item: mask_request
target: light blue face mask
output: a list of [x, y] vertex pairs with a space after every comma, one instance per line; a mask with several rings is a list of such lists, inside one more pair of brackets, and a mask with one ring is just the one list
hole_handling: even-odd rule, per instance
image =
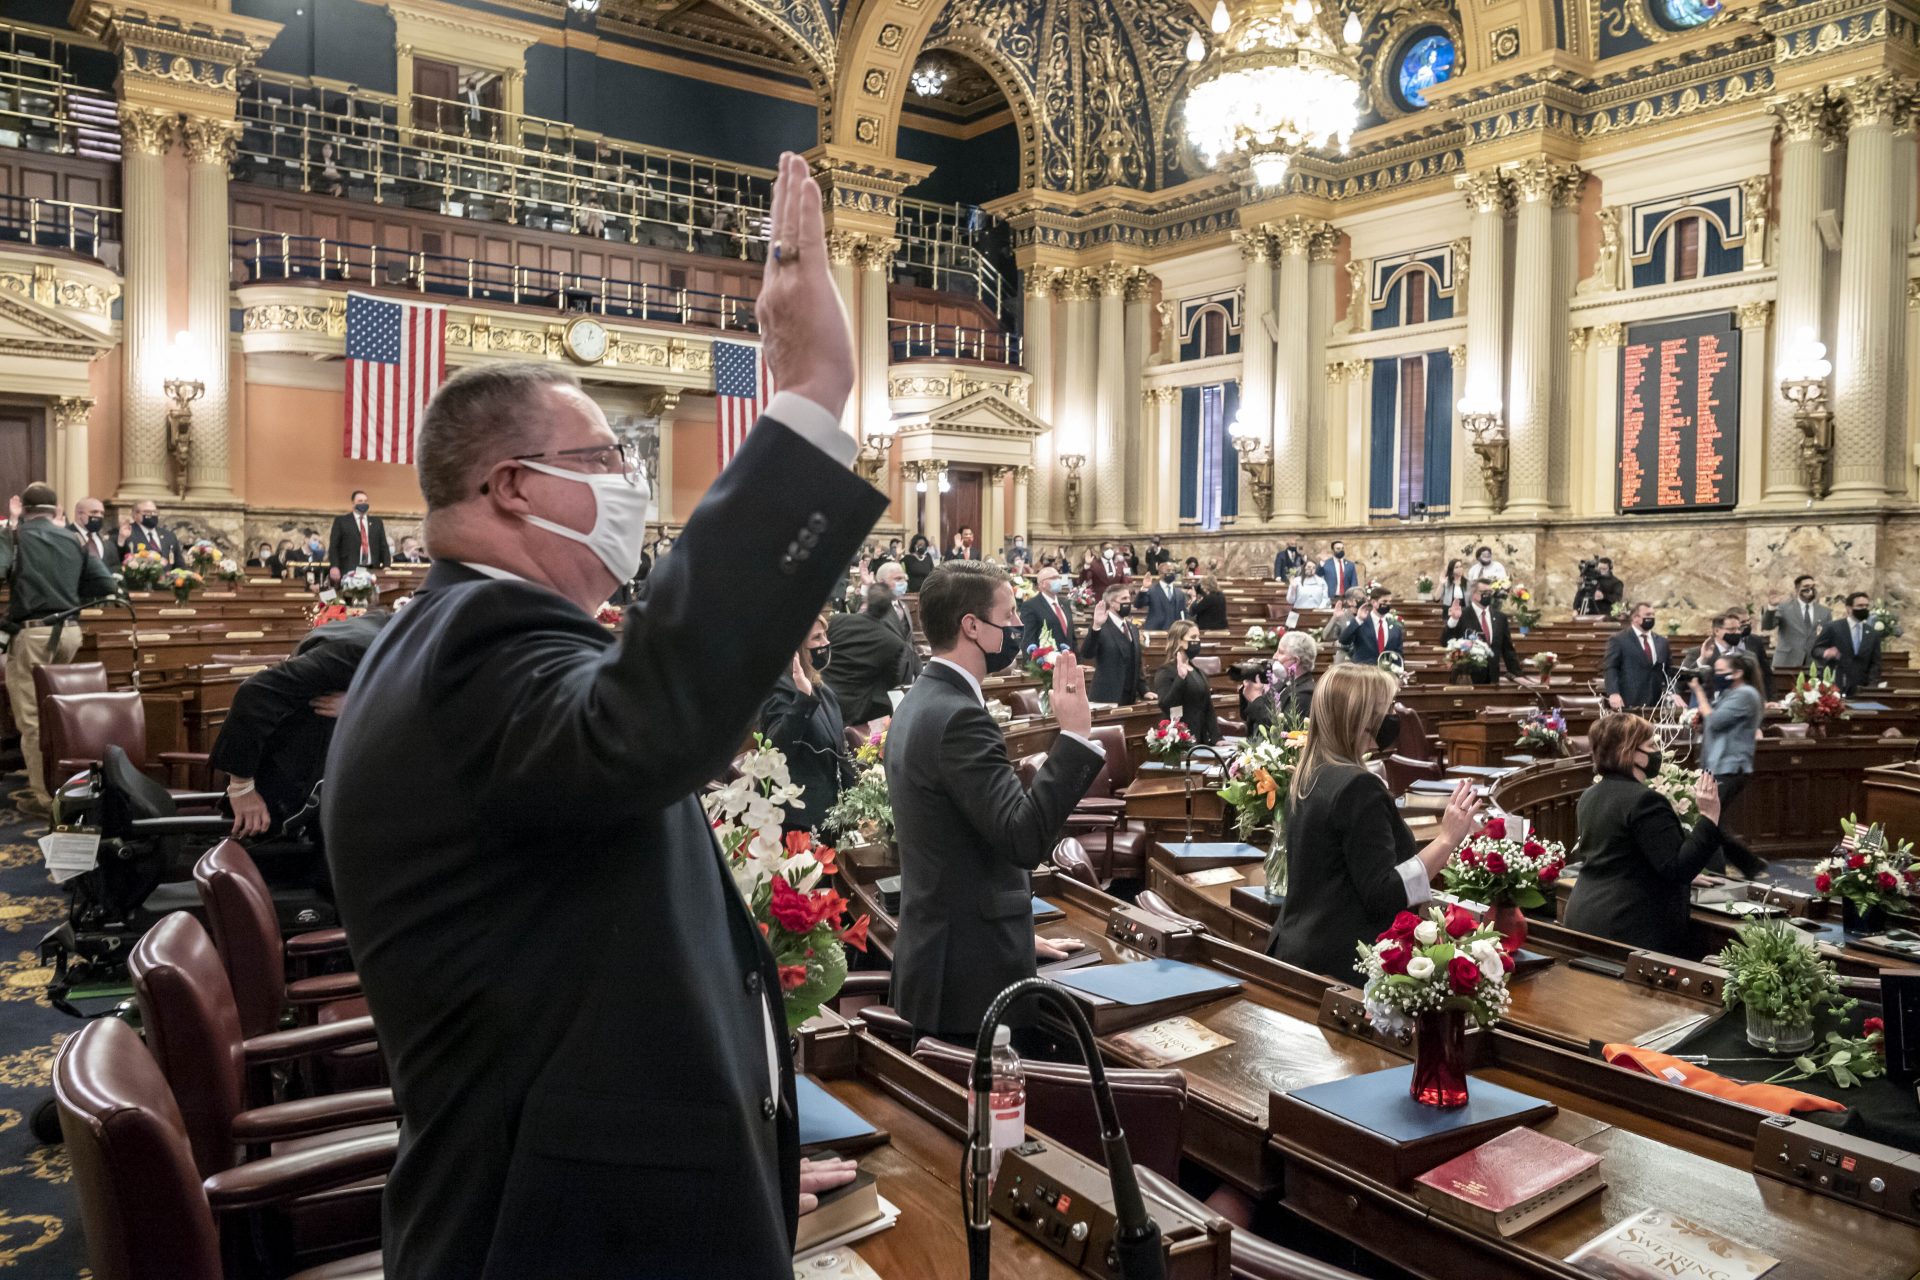
[[893, 596], [897, 598], [903, 598], [908, 592], [908, 583], [903, 579], [894, 581], [891, 588]]

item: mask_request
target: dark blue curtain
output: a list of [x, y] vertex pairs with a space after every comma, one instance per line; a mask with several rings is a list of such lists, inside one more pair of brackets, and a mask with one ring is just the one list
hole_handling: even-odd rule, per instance
[[1397, 506], [1394, 481], [1397, 456], [1397, 436], [1399, 361], [1395, 359], [1375, 359], [1372, 367], [1371, 446], [1369, 473], [1369, 514], [1374, 517], [1389, 517], [1396, 514]]
[[1183, 522], [1195, 522], [1199, 515], [1200, 402], [1202, 388], [1195, 386], [1181, 387], [1180, 490], [1180, 517]]
[[[1220, 504], [1220, 513], [1223, 520], [1231, 521], [1237, 518], [1238, 508], [1239, 471], [1238, 454], [1229, 435], [1223, 429], [1221, 438], [1223, 483]], [[1230, 381], [1223, 386], [1223, 424], [1231, 424], [1238, 417], [1240, 394], [1237, 381]]]
[[1427, 354], [1427, 387], [1424, 450], [1426, 472], [1423, 496], [1431, 515], [1445, 514], [1450, 508], [1453, 398], [1452, 359], [1447, 351], [1441, 350]]

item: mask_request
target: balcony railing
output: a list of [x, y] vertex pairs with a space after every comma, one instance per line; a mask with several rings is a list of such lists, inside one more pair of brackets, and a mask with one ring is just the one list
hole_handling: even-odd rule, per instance
[[1004, 273], [994, 263], [991, 243], [995, 220], [976, 206], [901, 200], [898, 235], [903, 245], [895, 261], [895, 279], [945, 292], [971, 294], [991, 308], [995, 316], [1006, 317]]
[[108, 207], [56, 200], [0, 194], [0, 242], [24, 243], [44, 248], [58, 248], [97, 259], [116, 258], [113, 248], [118, 242], [119, 210]]
[[76, 83], [69, 69], [70, 47], [66, 40], [0, 22], [0, 145], [45, 153], [115, 159], [119, 157], [119, 129], [113, 99]]
[[246, 283], [305, 280], [411, 291], [451, 300], [539, 307], [565, 314], [588, 313], [646, 322], [702, 327], [740, 333], [757, 332], [752, 298], [605, 277], [343, 242], [326, 238], [255, 232], [234, 238], [234, 256]]
[[889, 321], [889, 338], [892, 361], [899, 362], [920, 359], [965, 360], [1004, 365], [1020, 365], [1022, 356], [1020, 337], [994, 329], [894, 319]]

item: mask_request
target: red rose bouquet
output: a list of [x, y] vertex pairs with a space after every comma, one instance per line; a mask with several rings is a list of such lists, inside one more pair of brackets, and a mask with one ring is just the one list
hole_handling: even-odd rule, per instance
[[1863, 913], [1878, 909], [1902, 909], [1920, 890], [1920, 863], [1916, 863], [1911, 839], [1891, 844], [1882, 823], [1863, 824], [1851, 815], [1841, 821], [1843, 840], [1831, 855], [1815, 864], [1814, 889], [1822, 896], [1841, 898]]
[[1484, 1027], [1504, 1016], [1509, 1004], [1508, 979], [1514, 965], [1495, 930], [1462, 907], [1434, 905], [1418, 915], [1403, 911], [1373, 945], [1358, 944], [1359, 967], [1365, 978], [1363, 1001], [1371, 1023], [1385, 1033], [1400, 1034], [1419, 1014], [1457, 1010], [1467, 1012]]
[[1456, 850], [1440, 874], [1448, 891], [1492, 907], [1491, 923], [1501, 934], [1507, 949], [1516, 950], [1525, 942], [1526, 928], [1521, 909], [1544, 907], [1566, 864], [1566, 853], [1562, 843], [1538, 840], [1529, 833], [1523, 840], [1510, 837], [1506, 818], [1494, 817]]
[[1845, 717], [1845, 699], [1833, 677], [1832, 670], [1813, 667], [1801, 674], [1796, 680], [1793, 691], [1784, 698], [1781, 705], [1795, 723], [1820, 724]]
[[1195, 741], [1191, 732], [1182, 720], [1164, 719], [1146, 733], [1145, 742], [1148, 753], [1158, 760], [1170, 761], [1179, 757]]

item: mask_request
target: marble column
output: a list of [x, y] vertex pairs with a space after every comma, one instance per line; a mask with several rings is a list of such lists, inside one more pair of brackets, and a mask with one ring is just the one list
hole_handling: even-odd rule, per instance
[[1875, 75], [1843, 86], [1838, 90], [1847, 108], [1848, 138], [1838, 308], [1832, 389], [1835, 420], [1834, 497], [1870, 501], [1884, 496], [1887, 488], [1887, 461], [1891, 320], [1888, 310], [1888, 277], [1899, 267], [1893, 226], [1894, 130], [1909, 109], [1907, 88], [1891, 75]]
[[[1597, 427], [1596, 457], [1608, 459], [1618, 458], [1616, 434], [1618, 430], [1621, 350], [1624, 342], [1624, 324], [1616, 321], [1593, 327], [1591, 343], [1594, 356], [1594, 421]], [[1597, 513], [1613, 514], [1617, 506], [1618, 468], [1610, 465], [1596, 469], [1596, 485], [1590, 496]]]
[[89, 418], [95, 402], [92, 397], [60, 397], [54, 401], [52, 417], [60, 450], [60, 468], [51, 478], [61, 501], [71, 516], [75, 504], [84, 497], [92, 496], [89, 475]]
[[[1082, 267], [1063, 272], [1059, 291], [1064, 310], [1062, 375], [1055, 404], [1055, 459], [1077, 453], [1097, 466], [1092, 434], [1097, 366], [1095, 356], [1096, 322], [1092, 275]], [[1088, 493], [1090, 477], [1082, 471], [1082, 496], [1077, 513], [1070, 518], [1066, 508], [1066, 478], [1064, 468], [1058, 473], [1060, 526], [1088, 522], [1092, 507]]]
[[1511, 355], [1506, 399], [1509, 446], [1509, 506], [1518, 514], [1540, 514], [1549, 510], [1550, 406], [1553, 396], [1551, 349], [1565, 333], [1551, 329], [1553, 277], [1551, 192], [1557, 166], [1543, 159], [1532, 159], [1509, 172], [1517, 200]]
[[1005, 516], [1006, 491], [1004, 481], [1013, 468], [997, 466], [982, 467], [982, 498], [980, 540], [983, 558], [998, 557], [1006, 543]]
[[1126, 475], [1124, 432], [1126, 403], [1137, 391], [1126, 384], [1125, 295], [1130, 269], [1114, 263], [1096, 271], [1098, 298], [1097, 374], [1094, 401], [1094, 441], [1091, 457], [1095, 520], [1102, 532], [1117, 535], [1128, 530], [1129, 521], [1125, 505]]
[[857, 441], [861, 439], [860, 418], [864, 400], [861, 394], [860, 348], [856, 321], [859, 313], [860, 293], [854, 265], [866, 238], [858, 232], [829, 231], [826, 237], [830, 272], [846, 313], [851, 335], [855, 340], [855, 392], [849, 395], [841, 416], [841, 428]]
[[1155, 278], [1141, 268], [1128, 273], [1125, 288], [1124, 340], [1125, 364], [1119, 402], [1123, 408], [1123, 442], [1125, 465], [1124, 511], [1131, 527], [1139, 528], [1146, 517], [1143, 479], [1147, 457], [1140, 390], [1148, 361], [1151, 330], [1149, 311]]
[[231, 481], [229, 411], [229, 323], [231, 260], [228, 225], [228, 168], [237, 151], [237, 126], [230, 121], [189, 117], [183, 125], [182, 139], [189, 167], [187, 331], [194, 345], [204, 392], [193, 408], [188, 488], [190, 500], [230, 501], [234, 496]]
[[1287, 219], [1276, 228], [1275, 239], [1279, 263], [1279, 286], [1275, 309], [1276, 316], [1291, 318], [1279, 326], [1280, 341], [1276, 369], [1272, 454], [1274, 466], [1274, 519], [1296, 524], [1307, 516], [1308, 464], [1310, 422], [1306, 333], [1297, 319], [1308, 316], [1310, 303], [1308, 250], [1313, 224], [1298, 216]]
[[[1032, 378], [1028, 409], [1042, 422], [1055, 428], [1054, 295], [1061, 273], [1057, 267], [1035, 267], [1028, 270], [1025, 283], [1024, 344], [1025, 365]], [[1058, 430], [1047, 431], [1033, 441], [1033, 463], [1025, 486], [1038, 524], [1050, 528], [1061, 522], [1054, 501]], [[1023, 528], [1031, 540], [1033, 528]]]
[[[1798, 503], [1804, 495], [1798, 448], [1800, 437], [1791, 403], [1780, 394], [1773, 370], [1789, 356], [1805, 331], [1821, 337], [1826, 249], [1815, 219], [1827, 205], [1830, 169], [1836, 168], [1832, 154], [1836, 127], [1834, 105], [1822, 87], [1776, 99], [1770, 105], [1779, 122], [1781, 159], [1777, 219], [1777, 306], [1769, 402], [1762, 498], [1773, 503]], [[1744, 352], [1748, 362], [1764, 362], [1762, 351]]]
[[1737, 492], [1743, 505], [1762, 490], [1765, 457], [1766, 407], [1774, 392], [1770, 366], [1761, 356], [1767, 349], [1768, 329], [1774, 303], [1763, 300], [1739, 305], [1737, 312], [1743, 356], [1739, 391], [1740, 461]]
[[1035, 469], [1029, 465], [1015, 468], [1013, 478], [1013, 532], [1025, 537], [1029, 546], [1036, 549], [1041, 545], [1030, 524], [1030, 489]]
[[1908, 408], [1907, 384], [1909, 311], [1907, 305], [1907, 260], [1909, 243], [1914, 231], [1916, 188], [1915, 105], [1913, 82], [1904, 85], [1908, 97], [1905, 109], [1896, 116], [1893, 129], [1892, 166], [1893, 177], [1889, 202], [1891, 249], [1895, 266], [1885, 280], [1889, 324], [1887, 385], [1888, 405], [1886, 424], [1886, 484], [1895, 495], [1905, 494], [1914, 466], [1905, 425]]
[[1333, 321], [1334, 295], [1333, 260], [1341, 234], [1329, 223], [1321, 223], [1310, 229], [1308, 247], [1308, 305], [1303, 362], [1305, 374], [1307, 426], [1306, 489], [1309, 516], [1324, 520], [1327, 516], [1330, 479], [1329, 448], [1327, 341]]
[[1367, 452], [1371, 444], [1371, 393], [1373, 362], [1369, 358], [1346, 362], [1343, 372], [1346, 401], [1347, 447], [1340, 469], [1343, 476], [1344, 491], [1341, 508], [1336, 517], [1341, 524], [1361, 524], [1366, 518]]
[[1179, 424], [1177, 419], [1180, 390], [1175, 387], [1150, 387], [1144, 392], [1154, 463], [1151, 471], [1153, 495], [1150, 510], [1150, 524], [1157, 529], [1172, 529], [1177, 525], [1179, 514]]
[[[124, 104], [120, 108], [123, 155], [122, 205], [123, 341], [122, 473], [118, 500], [170, 497], [165, 419], [168, 407], [161, 385], [166, 376], [168, 310], [164, 155], [178, 131], [178, 118], [171, 113]], [[223, 238], [227, 221], [223, 212], [220, 222]]]
[[857, 324], [858, 372], [855, 397], [860, 402], [860, 437], [889, 433], [893, 424], [888, 386], [890, 369], [888, 273], [899, 246], [897, 239], [867, 236], [856, 253], [860, 305]]
[[[1506, 264], [1505, 221], [1512, 198], [1512, 186], [1496, 168], [1457, 176], [1455, 185], [1465, 193], [1471, 212], [1469, 241], [1471, 266], [1467, 293], [1468, 347], [1466, 376], [1456, 384], [1456, 398], [1481, 403], [1502, 401], [1505, 376], [1504, 325]], [[1455, 453], [1468, 457], [1457, 505], [1462, 514], [1484, 514], [1490, 511], [1490, 500], [1463, 431], [1456, 436]]]
[[[1238, 420], [1262, 439], [1272, 442], [1275, 428], [1273, 402], [1275, 347], [1267, 321], [1273, 305], [1275, 247], [1269, 226], [1263, 224], [1234, 233], [1245, 266], [1241, 320], [1242, 363]], [[1264, 514], [1256, 512], [1250, 481], [1245, 471], [1237, 466], [1240, 519], [1250, 521]]]
[[1567, 390], [1573, 378], [1573, 353], [1570, 342], [1564, 341], [1571, 324], [1570, 302], [1577, 284], [1579, 244], [1578, 210], [1587, 175], [1575, 165], [1558, 166], [1551, 185], [1553, 271], [1549, 302], [1548, 503], [1555, 510], [1566, 510], [1570, 502], [1570, 467], [1573, 448], [1573, 411]]

